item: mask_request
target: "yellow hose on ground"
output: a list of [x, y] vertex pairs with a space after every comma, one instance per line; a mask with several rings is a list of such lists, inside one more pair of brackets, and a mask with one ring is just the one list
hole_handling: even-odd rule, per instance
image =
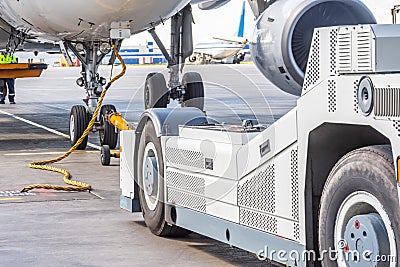
[[58, 162], [66, 158], [77, 149], [77, 148], [83, 141], [86, 138], [93, 126], [100, 110], [103, 101], [107, 91], [114, 82], [122, 77], [126, 72], [126, 66], [122, 58], [119, 54], [117, 50], [114, 49], [114, 53], [120, 61], [122, 65], [122, 71], [109, 82], [102, 92], [95, 110], [87, 128], [74, 146], [72, 147], [63, 155], [54, 159], [44, 161], [36, 162], [31, 162], [29, 165], [30, 168], [43, 170], [60, 173], [64, 175], [63, 179], [66, 184], [71, 186], [61, 186], [46, 184], [36, 184], [30, 185], [25, 187], [21, 192], [27, 192], [34, 189], [46, 189], [60, 191], [86, 191], [91, 189], [91, 185], [87, 183], [72, 180], [70, 172], [66, 170], [48, 165]]

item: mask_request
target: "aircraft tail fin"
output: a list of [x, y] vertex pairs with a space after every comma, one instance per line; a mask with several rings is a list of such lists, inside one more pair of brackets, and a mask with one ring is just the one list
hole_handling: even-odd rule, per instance
[[241, 17], [240, 18], [239, 29], [238, 27], [237, 37], [244, 37], [244, 31], [245, 15], [245, 7], [246, 3], [247, 2], [243, 1]]

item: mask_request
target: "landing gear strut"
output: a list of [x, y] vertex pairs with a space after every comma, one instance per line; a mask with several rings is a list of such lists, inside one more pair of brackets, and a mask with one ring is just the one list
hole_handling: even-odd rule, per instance
[[[97, 105], [99, 97], [101, 94], [106, 83], [106, 79], [100, 76], [98, 72], [98, 67], [105, 55], [111, 51], [111, 42], [107, 41], [75, 42], [67, 41], [62, 44], [61, 47], [68, 62], [72, 61], [65, 48], [70, 49], [78, 58], [81, 62], [82, 66], [81, 77], [76, 80], [78, 86], [85, 88], [86, 96], [83, 100], [86, 106], [75, 106], [71, 109], [70, 124], [70, 136], [71, 146], [75, 145], [88, 125], [88, 122], [93, 115]], [[117, 111], [113, 105], [103, 105], [99, 115], [92, 130], [92, 132], [99, 131], [100, 135], [100, 141], [102, 145], [107, 145], [111, 148], [115, 148], [118, 140], [118, 132], [113, 125], [110, 125], [106, 119], [106, 114]], [[87, 143], [87, 137], [84, 142], [79, 145], [78, 149], [85, 150]], [[118, 46], [120, 41], [111, 41]]]
[[204, 86], [200, 74], [196, 73], [186, 73], [180, 82], [180, 73], [183, 69], [185, 60], [193, 54], [192, 26], [193, 20], [190, 4], [183, 9], [171, 18], [171, 41], [170, 54], [166, 49], [156, 33], [154, 28], [150, 29], [149, 32], [165, 57], [168, 61], [169, 77], [168, 85], [167, 86], [162, 74], [149, 74], [146, 79], [146, 84], [144, 92], [144, 96], [145, 108], [166, 108], [170, 99], [177, 100], [185, 107], [196, 107], [202, 110], [204, 109]]

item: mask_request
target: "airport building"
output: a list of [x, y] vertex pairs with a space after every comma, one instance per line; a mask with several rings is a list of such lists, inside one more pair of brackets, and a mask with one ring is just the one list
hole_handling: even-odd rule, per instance
[[18, 62], [23, 63], [33, 63], [31, 62], [40, 63], [44, 63], [50, 66], [60, 66], [62, 61], [61, 57], [64, 57], [60, 54], [51, 54], [44, 52], [35, 53], [33, 52], [25, 52], [19, 51], [21, 52], [16, 52], [15, 55], [18, 60]]
[[[167, 63], [167, 61], [161, 52], [158, 47], [154, 47], [154, 42], [147, 42], [146, 45], [139, 45], [126, 47], [122, 47], [119, 53], [122, 57], [126, 64], [156, 64]], [[103, 59], [102, 64], [108, 64], [111, 54], [107, 54]]]
[[[120, 53], [126, 64], [158, 64], [167, 63], [167, 61], [159, 49], [155, 47], [153, 42], [147, 42], [146, 45], [137, 45], [126, 47], [121, 47]], [[19, 62], [38, 62], [47, 64], [50, 66], [60, 67], [64, 67], [68, 66], [67, 62], [62, 54], [58, 54], [42, 52], [37, 53], [29, 52], [16, 52], [16, 56]], [[73, 66], [80, 66], [80, 61], [71, 53], [71, 58], [73, 62]], [[107, 65], [109, 62], [112, 53], [106, 55], [102, 61], [102, 64]], [[119, 63], [118, 59], [116, 62]]]

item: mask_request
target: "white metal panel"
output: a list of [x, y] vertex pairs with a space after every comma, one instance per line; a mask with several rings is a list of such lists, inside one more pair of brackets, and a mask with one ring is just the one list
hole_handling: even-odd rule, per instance
[[234, 205], [237, 205], [237, 182], [229, 179], [225, 179], [208, 175], [197, 173], [193, 173], [185, 171], [170, 167], [166, 168], [166, 175], [167, 187], [176, 189], [180, 191], [184, 191], [188, 193], [195, 194], [210, 199], [207, 203], [216, 201], [223, 202]]
[[230, 205], [225, 203], [217, 202], [219, 201], [215, 201], [213, 202], [209, 202], [207, 205], [207, 214], [220, 218], [227, 220], [232, 222], [239, 223], [239, 207], [236, 205]]
[[120, 157], [120, 187], [122, 190], [122, 195], [134, 199], [134, 157], [135, 131], [131, 131], [121, 131], [120, 142], [122, 147], [122, 151]]
[[339, 28], [338, 39], [338, 47], [337, 51], [338, 55], [338, 71], [341, 72], [350, 72], [352, 69], [352, 36], [351, 31], [347, 28]]
[[286, 220], [281, 218], [277, 218], [277, 235], [281, 236], [285, 238], [297, 241], [299, 241], [299, 228], [297, 223], [292, 221]]
[[259, 132], [244, 131], [242, 127], [237, 126], [223, 125], [217, 125], [213, 126], [180, 126], [179, 129], [180, 137], [192, 139], [203, 140], [213, 140], [213, 142], [240, 145], [245, 144], [250, 140], [259, 134]]
[[[204, 131], [202, 137], [210, 137], [210, 139], [191, 139], [179, 137], [172, 137], [167, 140], [165, 150], [165, 165], [192, 172], [201, 173], [224, 178], [237, 180], [238, 178], [236, 166], [237, 166], [236, 157], [237, 152], [240, 146], [229, 143], [220, 143], [213, 140], [211, 141], [212, 136], [208, 136]], [[212, 161], [212, 169], [206, 169], [206, 160]]]
[[185, 172], [174, 168], [168, 167], [166, 170], [166, 189], [167, 203], [184, 207], [202, 212], [214, 216], [234, 222], [239, 223], [239, 208], [237, 205], [237, 182], [232, 180], [224, 179], [196, 173]]
[[291, 180], [292, 176], [291, 169], [291, 154], [293, 150], [297, 150], [297, 145], [292, 145], [276, 156], [273, 160], [276, 167], [276, 210], [275, 215], [285, 218], [292, 219], [292, 204], [298, 204], [291, 200], [294, 197], [291, 186]]
[[[238, 152], [237, 159], [238, 164], [237, 165], [239, 177], [243, 177], [286, 148], [297, 141], [297, 109], [295, 108], [280, 119], [253, 139], [247, 144], [241, 147]], [[269, 139], [271, 151], [262, 157], [260, 153], [260, 147]]]

